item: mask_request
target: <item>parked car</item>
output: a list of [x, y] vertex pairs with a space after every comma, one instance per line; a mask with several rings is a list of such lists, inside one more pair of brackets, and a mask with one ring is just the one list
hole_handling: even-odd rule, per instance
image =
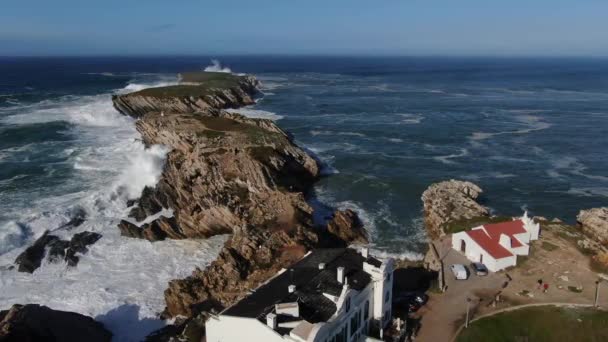
[[410, 292], [401, 293], [400, 295], [396, 296], [394, 300], [394, 304], [402, 305], [406, 307], [410, 313], [415, 312], [419, 309], [426, 304], [429, 298], [424, 292], [420, 291], [414, 291]]
[[488, 274], [488, 270], [486, 266], [482, 263], [478, 262], [473, 262], [472, 264], [471, 262], [471, 267], [477, 276], [485, 276]]
[[420, 294], [414, 295], [411, 299], [409, 303], [409, 312], [415, 312], [419, 310], [420, 308], [426, 304], [429, 298], [427, 294], [422, 293]]
[[462, 264], [453, 264], [452, 266], [451, 264], [451, 269], [454, 275], [455, 279], [460, 280], [464, 280], [468, 279], [468, 274], [466, 266]]

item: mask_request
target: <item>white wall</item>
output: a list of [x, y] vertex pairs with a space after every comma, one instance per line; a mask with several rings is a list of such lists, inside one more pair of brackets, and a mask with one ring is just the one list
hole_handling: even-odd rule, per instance
[[206, 338], [207, 342], [225, 342], [248, 341], [262, 341], [266, 342], [283, 341], [282, 336], [263, 323], [253, 318], [247, 318], [228, 316], [220, 316], [218, 317], [211, 317], [206, 323]]
[[482, 261], [490, 271], [495, 272], [499, 271], [507, 267], [514, 266], [516, 265], [516, 256], [512, 256], [500, 259], [496, 259], [490, 255], [482, 248], [465, 232], [459, 232], [452, 235], [452, 248], [459, 252], [460, 250], [461, 241], [464, 240], [466, 245], [465, 255], [470, 261], [479, 262], [481, 254], [483, 256]]
[[366, 304], [369, 308], [367, 321], [364, 320], [359, 328], [358, 332], [362, 332], [362, 336], [366, 334], [365, 327], [365, 323], [370, 321], [373, 316], [373, 294], [374, 294], [372, 281], [363, 291], [359, 292], [351, 289], [347, 292], [344, 303], [346, 303], [346, 299], [350, 299], [350, 309], [347, 313], [345, 305], [339, 308], [334, 318], [326, 323], [320, 323], [315, 336], [309, 339], [309, 341], [322, 342], [332, 337], [342, 330], [345, 325], [347, 328], [347, 336], [350, 336], [350, 324], [351, 318], [355, 315], [360, 315], [365, 309]]

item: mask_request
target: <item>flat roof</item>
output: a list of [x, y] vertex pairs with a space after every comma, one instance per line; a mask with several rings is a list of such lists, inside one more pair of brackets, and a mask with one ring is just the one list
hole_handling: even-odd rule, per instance
[[[343, 286], [337, 280], [337, 267], [344, 267], [346, 276], [350, 288], [359, 291], [363, 290], [371, 282], [371, 276], [363, 270], [363, 263], [367, 262], [375, 266], [382, 263], [376, 258], [365, 258], [354, 249], [346, 248], [335, 248], [333, 249], [317, 249], [312, 251], [285, 271], [254, 290], [251, 294], [224, 310], [220, 315], [255, 318], [266, 324], [266, 314], [274, 311], [275, 304], [294, 302], [299, 302], [300, 318], [312, 323], [323, 322], [327, 321], [337, 310], [335, 303], [323, 295], [323, 293], [339, 296]], [[288, 293], [288, 285], [296, 285], [296, 292]], [[325, 263], [325, 269], [319, 270], [319, 263]], [[288, 333], [289, 329], [276, 329], [283, 333]], [[282, 322], [282, 315], [277, 315], [278, 323]], [[290, 317], [284, 317], [287, 321]]]

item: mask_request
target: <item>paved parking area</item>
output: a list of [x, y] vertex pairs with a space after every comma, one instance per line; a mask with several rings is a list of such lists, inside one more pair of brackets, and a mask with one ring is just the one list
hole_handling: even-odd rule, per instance
[[[470, 262], [460, 253], [451, 249], [450, 239], [447, 238], [435, 243], [439, 253], [445, 265], [445, 280], [447, 287], [445, 294], [431, 294], [428, 304], [417, 313], [420, 319], [420, 329], [416, 341], [450, 341], [452, 335], [465, 318], [467, 303], [467, 299], [471, 299], [471, 311], [478, 305], [484, 305], [484, 301], [502, 289], [503, 284], [508, 280], [504, 273], [491, 273], [486, 276], [478, 276], [474, 274], [469, 266]], [[464, 264], [469, 269], [469, 278], [465, 280], [456, 280], [450, 269], [451, 264]], [[479, 294], [487, 294], [482, 296]]]

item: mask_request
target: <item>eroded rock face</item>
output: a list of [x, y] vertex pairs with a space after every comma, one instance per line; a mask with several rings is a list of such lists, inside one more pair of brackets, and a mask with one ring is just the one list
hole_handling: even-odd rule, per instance
[[10, 310], [0, 311], [0, 341], [7, 342], [11, 341], [20, 342], [48, 341], [79, 342], [83, 341], [100, 342], [111, 341], [112, 335], [102, 324], [89, 317], [71, 312], [59, 311], [53, 310], [47, 307], [34, 304], [28, 304], [26, 305], [13, 305]]
[[445, 235], [444, 229], [449, 222], [489, 215], [488, 209], [479, 204], [476, 200], [482, 192], [481, 188], [475, 184], [467, 181], [451, 180], [433, 184], [423, 193], [422, 197], [424, 213], [424, 222], [430, 238], [437, 238]]
[[144, 232], [137, 234], [132, 224], [121, 222], [121, 230], [124, 235], [140, 237], [156, 240], [166, 238], [203, 238], [232, 232], [233, 228], [247, 224], [263, 227], [270, 226], [287, 226], [308, 220], [311, 209], [304, 199], [304, 194], [318, 177], [319, 169], [316, 161], [292, 143], [288, 136], [271, 121], [258, 119], [249, 119], [237, 114], [214, 110], [196, 114], [154, 113], [145, 114], [136, 124], [146, 145], [160, 144], [171, 148], [159, 182], [155, 188], [145, 190], [131, 214], [137, 222], [165, 208], [174, 209], [174, 220], [161, 219], [141, 228]]
[[[311, 248], [326, 246], [342, 246], [352, 242], [366, 242], [366, 235], [361, 223], [353, 211], [337, 212], [327, 229], [313, 226], [312, 208], [304, 199], [319, 175], [319, 167], [314, 159], [293, 143], [290, 137], [270, 120], [253, 119], [220, 110], [226, 107], [237, 107], [248, 103], [245, 96], [205, 96], [203, 105], [189, 101], [185, 106], [183, 98], [167, 98], [151, 103], [146, 99], [136, 100], [138, 93], [129, 96], [129, 106], [125, 105], [124, 97], [114, 99], [116, 108], [126, 114], [139, 118], [136, 125], [146, 145], [161, 144], [170, 149], [161, 178], [156, 187], [145, 189], [131, 212], [131, 222], [124, 220], [118, 225], [123, 235], [147, 239], [152, 241], [168, 238], [203, 238], [226, 233], [232, 234], [213, 263], [204, 269], [196, 269], [189, 278], [172, 280], [165, 292], [166, 305], [165, 318], [180, 315], [188, 317], [230, 305], [264, 281], [302, 257]], [[163, 208], [172, 209], [174, 217], [161, 217], [139, 227], [132, 221], [140, 222]], [[254, 88], [243, 87], [239, 89], [253, 94]], [[163, 89], [154, 92], [165, 94]]]
[[577, 221], [585, 234], [597, 242], [608, 247], [608, 207], [602, 207], [600, 208], [596, 208], [585, 210], [581, 210], [577, 216]]

